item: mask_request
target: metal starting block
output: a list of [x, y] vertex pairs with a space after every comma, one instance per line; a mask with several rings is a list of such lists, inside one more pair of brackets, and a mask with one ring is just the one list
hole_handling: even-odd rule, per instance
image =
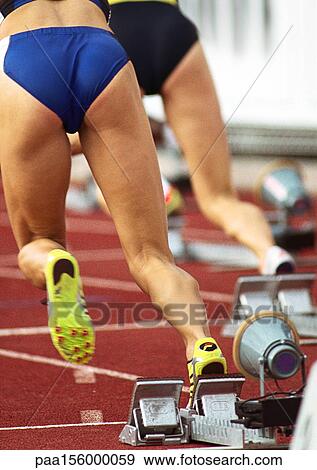
[[134, 388], [129, 415], [128, 422], [124, 427], [119, 438], [122, 443], [134, 446], [154, 445], [183, 444], [189, 441], [188, 427], [182, 420], [179, 411], [179, 402], [182, 389], [184, 382], [182, 379], [138, 379]]
[[247, 248], [243, 246], [235, 244], [214, 243], [199, 241], [191, 241], [184, 239], [182, 231], [185, 225], [185, 219], [181, 216], [169, 216], [168, 221], [168, 237], [170, 249], [176, 259], [185, 260], [189, 260], [226, 266], [242, 268], [256, 268], [258, 264], [256, 256]]
[[[267, 399], [263, 401], [256, 399], [243, 401], [239, 398], [245, 379], [240, 373], [213, 377], [203, 376], [199, 378], [195, 389], [192, 408], [179, 409], [179, 400], [183, 383], [182, 379], [138, 379], [134, 388], [128, 422], [124, 427], [119, 438], [122, 443], [134, 446], [173, 445], [187, 444], [191, 441], [198, 441], [223, 446], [229, 446], [235, 449], [249, 449], [260, 448], [264, 449], [283, 448], [287, 446], [293, 431], [293, 425], [300, 403], [300, 397], [279, 398], [284, 401], [281, 406], [277, 405], [277, 399]], [[273, 423], [272, 427], [265, 427], [267, 423]], [[282, 413], [285, 407], [287, 411]]]
[[300, 336], [317, 337], [317, 310], [312, 300], [312, 290], [315, 280], [315, 274], [288, 274], [290, 275], [267, 276], [252, 276], [240, 277], [236, 284], [234, 293], [233, 310], [232, 320], [223, 327], [222, 335], [226, 337], [234, 337], [236, 332], [242, 321], [254, 314], [263, 311], [279, 311], [287, 315], [295, 325]]
[[191, 440], [233, 447], [237, 449], [260, 447], [269, 448], [277, 445], [274, 436], [274, 431], [270, 429], [247, 429], [243, 424], [231, 422], [238, 419], [235, 408], [240, 395], [245, 378], [238, 374], [232, 374], [219, 377], [202, 377], [198, 380], [195, 391], [193, 402], [193, 409], [181, 409], [181, 415], [190, 427], [190, 436]]

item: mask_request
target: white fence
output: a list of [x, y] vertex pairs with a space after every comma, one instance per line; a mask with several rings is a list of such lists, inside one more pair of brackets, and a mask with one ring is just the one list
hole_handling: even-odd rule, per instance
[[[231, 120], [233, 124], [273, 125], [302, 128], [309, 127], [317, 128], [317, 0], [180, 0], [183, 11], [194, 20], [200, 29], [201, 37], [216, 83], [222, 106], [225, 119], [229, 118], [238, 106]], [[238, 108], [240, 102], [247, 93], [242, 103]]]

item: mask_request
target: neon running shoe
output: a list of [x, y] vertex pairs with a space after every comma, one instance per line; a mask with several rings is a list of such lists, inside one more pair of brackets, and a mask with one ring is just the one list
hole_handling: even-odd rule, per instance
[[182, 196], [179, 190], [170, 183], [169, 182], [163, 175], [162, 177], [162, 182], [164, 195], [167, 214], [169, 216], [178, 212], [182, 209], [184, 205], [184, 201]]
[[227, 363], [225, 358], [222, 353], [222, 352], [217, 343], [212, 337], [206, 337], [196, 341], [193, 354], [193, 359], [187, 362], [190, 385], [190, 397], [189, 406], [191, 406], [195, 388], [198, 378], [203, 375], [212, 375], [227, 374]]
[[95, 347], [95, 336], [93, 326], [87, 311], [85, 300], [83, 294], [78, 264], [75, 258], [70, 254], [63, 250], [56, 249], [49, 253], [48, 260], [45, 271], [48, 300], [49, 326], [53, 344], [62, 357], [69, 362], [79, 364], [84, 364], [90, 361], [94, 353]]

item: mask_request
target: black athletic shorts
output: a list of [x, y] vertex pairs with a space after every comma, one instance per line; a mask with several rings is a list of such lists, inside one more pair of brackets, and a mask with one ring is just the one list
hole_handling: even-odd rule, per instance
[[198, 34], [195, 25], [186, 17], [182, 14], [178, 7], [158, 1], [136, 2], [119, 3], [112, 6], [111, 27], [128, 54], [135, 68], [140, 87], [148, 95], [159, 94], [163, 84], [192, 46], [198, 39]]

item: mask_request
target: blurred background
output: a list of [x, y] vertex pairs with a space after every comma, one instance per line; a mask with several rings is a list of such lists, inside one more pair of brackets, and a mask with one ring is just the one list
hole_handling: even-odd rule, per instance
[[[180, 0], [184, 10], [192, 18], [199, 28], [206, 53], [216, 81], [223, 108], [225, 118], [229, 118], [232, 112], [253, 83], [258, 78], [248, 96], [232, 119], [232, 124], [274, 125], [301, 128], [317, 127], [316, 109], [317, 101], [317, 36], [315, 20], [317, 16], [317, 2], [313, 0], [298, 1], [290, 0]], [[262, 67], [266, 67], [259, 77]]]
[[[232, 153], [240, 159], [235, 158], [233, 164], [235, 183], [240, 187], [249, 186], [256, 170], [265, 156], [273, 158], [277, 156], [300, 157], [307, 170], [307, 184], [310, 190], [314, 190], [317, 169], [312, 158], [317, 156], [317, 31], [316, 27], [317, 9], [317, 2], [313, 0], [298, 1], [292, 0], [180, 0], [181, 8], [197, 25], [214, 79], [221, 104], [223, 117], [228, 126], [228, 134]], [[146, 107], [149, 113], [160, 120], [164, 119], [162, 107], [158, 97], [145, 98]], [[164, 172], [173, 179], [173, 172], [163, 163]], [[245, 156], [254, 157], [245, 163]]]

